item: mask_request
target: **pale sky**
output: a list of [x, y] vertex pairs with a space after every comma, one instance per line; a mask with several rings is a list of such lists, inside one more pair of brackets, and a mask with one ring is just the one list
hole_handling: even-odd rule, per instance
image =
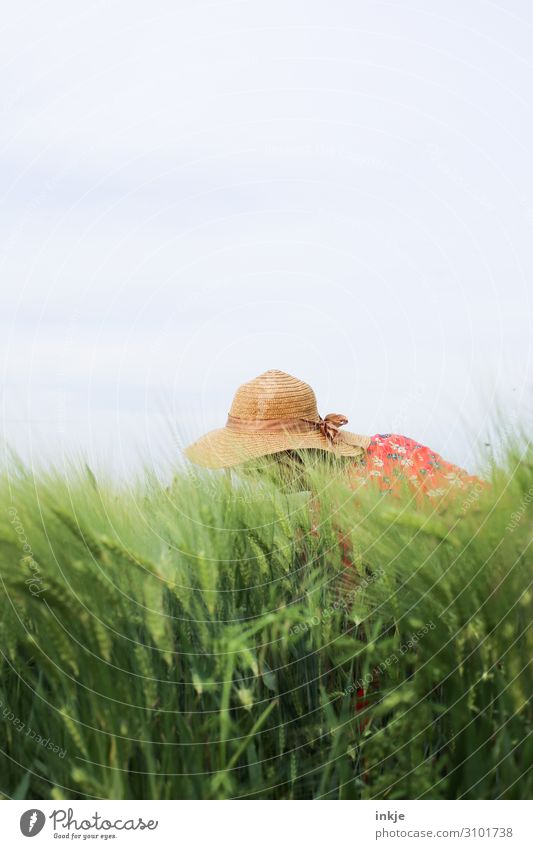
[[236, 386], [272, 367], [307, 380], [316, 390], [320, 411], [346, 413], [355, 432], [399, 432], [423, 441], [451, 460], [470, 467], [498, 404], [512, 423], [530, 416], [532, 405], [533, 69], [533, 4], [520, 0], [495, 3], [472, 0], [301, 2], [23, 2], [5, 8], [1, 26], [0, 218], [2, 407], [4, 442], [32, 463], [84, 455], [94, 466], [109, 465], [120, 471], [135, 468], [141, 457], [158, 464], [178, 456], [177, 434], [185, 442], [224, 422]]

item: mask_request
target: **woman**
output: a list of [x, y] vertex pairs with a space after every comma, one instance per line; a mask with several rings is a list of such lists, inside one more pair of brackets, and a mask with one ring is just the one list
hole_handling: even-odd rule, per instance
[[[309, 489], [298, 474], [306, 475], [300, 459], [301, 451], [308, 455], [312, 451], [346, 460], [341, 464], [355, 487], [372, 482], [385, 492], [394, 493], [407, 485], [420, 497], [439, 498], [460, 491], [472, 483], [479, 483], [477, 478], [470, 476], [462, 469], [444, 460], [430, 449], [407, 437], [394, 434], [379, 434], [371, 437], [340, 430], [349, 420], [342, 414], [329, 414], [323, 418], [319, 415], [315, 394], [309, 385], [281, 371], [270, 370], [240, 387], [236, 392], [225, 427], [210, 432], [186, 449], [186, 457], [199, 465], [213, 469], [244, 468], [260, 458], [272, 457], [276, 468], [283, 471], [283, 479], [297, 489]], [[338, 588], [343, 596], [359, 584], [361, 577], [353, 568], [349, 547], [341, 536], [344, 571]], [[368, 704], [368, 694], [360, 687], [356, 691], [355, 708], [360, 713]]]
[[240, 387], [236, 392], [225, 427], [210, 432], [186, 449], [185, 454], [192, 461], [204, 467], [215, 469], [231, 468], [270, 455], [282, 463], [290, 463], [298, 457], [298, 452], [313, 448], [340, 458], [348, 458], [346, 470], [355, 487], [373, 482], [382, 490], [394, 493], [407, 484], [410, 488], [431, 498], [440, 498], [451, 492], [456, 492], [479, 480], [444, 459], [430, 449], [407, 437], [394, 434], [378, 434], [371, 437], [340, 430], [349, 420], [342, 414], [329, 414], [322, 418], [318, 412], [315, 394], [309, 385], [281, 371], [270, 370]]

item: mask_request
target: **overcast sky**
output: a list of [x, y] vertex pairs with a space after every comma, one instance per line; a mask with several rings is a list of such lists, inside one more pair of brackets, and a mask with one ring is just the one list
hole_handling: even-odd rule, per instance
[[22, 2], [5, 7], [1, 28], [0, 216], [2, 412], [5, 442], [30, 460], [54, 460], [82, 453], [92, 462], [130, 470], [142, 455], [150, 462], [177, 456], [178, 444], [224, 422], [235, 387], [267, 369], [280, 368], [310, 382], [316, 390], [320, 411], [346, 413], [353, 431], [368, 433], [396, 431], [422, 440], [450, 459], [470, 467], [498, 403], [512, 422], [531, 413], [532, 359], [533, 115], [533, 5], [525, 0], [457, 0], [206, 2]]

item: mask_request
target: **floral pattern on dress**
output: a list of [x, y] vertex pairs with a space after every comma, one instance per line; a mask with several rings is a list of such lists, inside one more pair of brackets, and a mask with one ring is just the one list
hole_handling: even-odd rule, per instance
[[436, 452], [408, 437], [396, 434], [377, 434], [372, 437], [363, 463], [355, 467], [352, 474], [355, 484], [365, 485], [371, 480], [384, 492], [397, 493], [406, 483], [413, 489], [430, 498], [441, 498], [451, 492], [460, 490], [479, 482], [478, 478], [469, 474], [463, 469], [446, 461]]

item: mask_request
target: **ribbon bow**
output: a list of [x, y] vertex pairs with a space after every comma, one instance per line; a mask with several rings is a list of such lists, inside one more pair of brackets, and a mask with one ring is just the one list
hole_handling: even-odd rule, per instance
[[319, 422], [309, 422], [319, 429], [326, 439], [333, 443], [338, 437], [340, 427], [348, 423], [347, 417], [341, 414], [337, 414], [329, 413], [323, 420], [320, 416]]

